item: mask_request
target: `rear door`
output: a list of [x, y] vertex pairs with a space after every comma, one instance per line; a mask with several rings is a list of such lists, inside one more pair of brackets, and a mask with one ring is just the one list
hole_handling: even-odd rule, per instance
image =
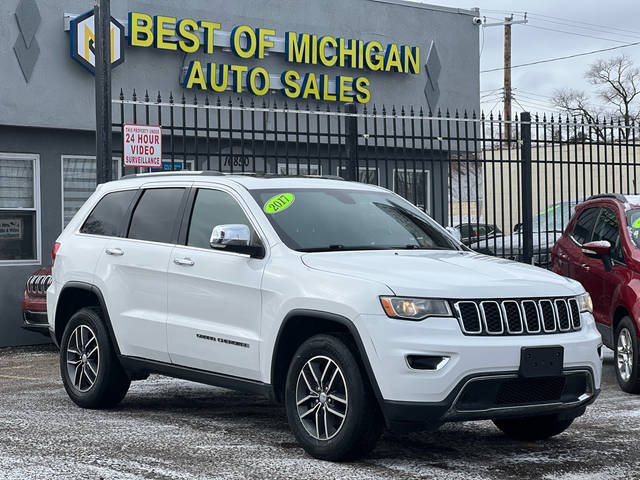
[[174, 249], [168, 268], [168, 321], [167, 325], [169, 352], [172, 362], [176, 364], [246, 378], [259, 379], [261, 295], [261, 282], [266, 259], [251, 258], [247, 255], [211, 248], [209, 241], [213, 227], [217, 225], [242, 224], [249, 226], [253, 243], [260, 242], [266, 246], [259, 238], [254, 220], [244, 202], [233, 190], [220, 186], [219, 188], [203, 187], [193, 189], [190, 211], [183, 222], [182, 244]]
[[97, 266], [96, 275], [102, 282], [101, 288], [106, 301], [113, 328], [122, 354], [165, 362], [169, 362], [166, 334], [167, 302], [167, 266], [176, 241], [180, 216], [186, 200], [186, 188], [175, 186], [148, 187], [140, 190], [134, 202], [130, 219], [125, 227], [123, 238], [111, 238], [107, 243]]

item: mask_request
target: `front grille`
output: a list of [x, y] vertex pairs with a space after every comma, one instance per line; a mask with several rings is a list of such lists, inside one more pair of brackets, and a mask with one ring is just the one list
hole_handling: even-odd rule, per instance
[[497, 392], [496, 401], [497, 405], [506, 405], [536, 403], [556, 401], [560, 400], [565, 384], [565, 377], [548, 377], [546, 378], [520, 378], [508, 380], [501, 384]]
[[32, 296], [44, 296], [48, 288], [52, 282], [52, 275], [31, 275], [28, 279], [26, 285], [26, 289], [28, 294]]
[[581, 329], [580, 316], [576, 300], [572, 298], [538, 299], [476, 300], [466, 300], [454, 302], [453, 306], [460, 323], [463, 333], [467, 335], [514, 335], [556, 333], [573, 331]]

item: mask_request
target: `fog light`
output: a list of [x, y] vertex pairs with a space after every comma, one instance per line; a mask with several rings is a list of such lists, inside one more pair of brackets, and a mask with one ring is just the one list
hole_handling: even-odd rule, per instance
[[407, 355], [407, 362], [410, 368], [418, 370], [439, 370], [445, 366], [451, 357], [443, 356], [412, 355]]

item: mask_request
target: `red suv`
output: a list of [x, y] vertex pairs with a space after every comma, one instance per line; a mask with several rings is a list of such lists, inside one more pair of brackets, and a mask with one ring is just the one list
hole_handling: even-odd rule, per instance
[[640, 327], [640, 196], [625, 196], [618, 194], [594, 195], [576, 207], [575, 212], [563, 234], [552, 249], [552, 270], [557, 273], [578, 280], [592, 297], [595, 321], [603, 339], [603, 343], [615, 351], [615, 365], [618, 382], [623, 390], [630, 393], [640, 393], [639, 333]]

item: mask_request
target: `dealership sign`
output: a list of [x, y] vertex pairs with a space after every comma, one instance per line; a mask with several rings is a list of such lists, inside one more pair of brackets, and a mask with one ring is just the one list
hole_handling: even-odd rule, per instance
[[[219, 92], [230, 90], [236, 93], [248, 92], [258, 96], [266, 95], [270, 90], [279, 89], [283, 96], [293, 99], [368, 103], [371, 98], [371, 83], [367, 72], [387, 72], [391, 74], [416, 75], [420, 73], [420, 47], [357, 39], [290, 31], [279, 33], [273, 28], [256, 28], [246, 25], [236, 25], [229, 31], [223, 31], [220, 23], [208, 20], [157, 15], [131, 11], [128, 15], [127, 33], [129, 46], [139, 48], [151, 48], [176, 52], [181, 56], [198, 53], [207, 55], [206, 60], [190, 60], [182, 84], [183, 88]], [[72, 56], [81, 63], [90, 65], [93, 57], [93, 16], [85, 14], [72, 21], [71, 32]], [[282, 52], [290, 67], [272, 73], [259, 64], [270, 52]], [[124, 59], [123, 36], [118, 35], [120, 24], [112, 18], [112, 52], [117, 52], [112, 59], [114, 65]], [[359, 73], [346, 75], [299, 71], [296, 65], [324, 69], [348, 68]], [[225, 49], [251, 65], [216, 62], [216, 52]]]
[[[70, 25], [70, 49], [71, 57], [78, 62], [92, 73], [95, 71], [95, 20], [93, 9], [71, 20]], [[124, 62], [125, 34], [125, 29], [123, 25], [111, 16], [110, 31], [110, 42], [111, 60], [112, 68]]]
[[123, 137], [124, 166], [151, 167], [162, 167], [162, 136], [161, 127], [157, 126], [130, 124], [124, 124]]

